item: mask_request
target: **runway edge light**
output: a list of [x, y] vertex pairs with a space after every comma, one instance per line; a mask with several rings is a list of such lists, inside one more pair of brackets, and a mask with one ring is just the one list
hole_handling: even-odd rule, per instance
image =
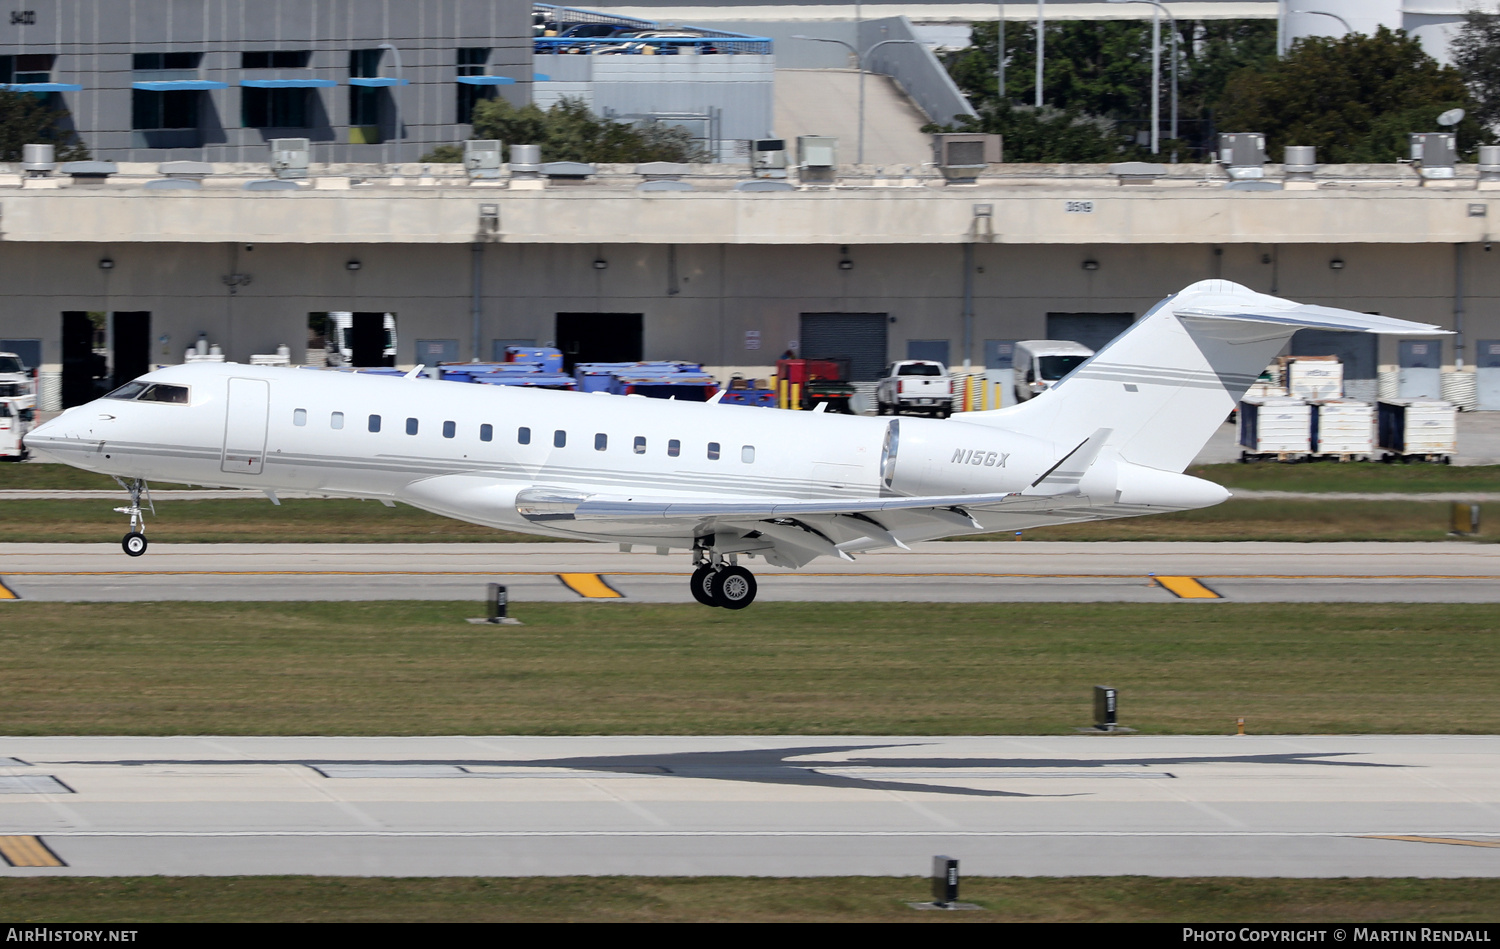
[[1100, 686], [1094, 686], [1094, 708], [1095, 728], [1102, 731], [1110, 732], [1115, 731], [1118, 726], [1118, 690], [1112, 687]]
[[933, 859], [931, 876], [932, 898], [931, 902], [909, 903], [912, 908], [920, 910], [978, 910], [983, 908], [976, 904], [959, 902], [959, 862], [957, 858], [945, 855], [935, 855]]

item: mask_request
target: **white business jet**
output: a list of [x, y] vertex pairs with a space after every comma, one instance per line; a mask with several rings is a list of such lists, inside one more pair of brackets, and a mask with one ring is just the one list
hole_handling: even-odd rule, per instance
[[271, 496], [309, 493], [396, 502], [493, 528], [691, 552], [693, 595], [704, 604], [739, 609], [753, 602], [757, 583], [738, 558], [759, 556], [776, 566], [798, 568], [813, 560], [943, 537], [1201, 508], [1227, 499], [1224, 487], [1182, 473], [1265, 366], [1300, 327], [1422, 336], [1446, 333], [1435, 326], [1282, 300], [1224, 281], [1202, 281], [1159, 303], [1130, 329], [1047, 391], [1022, 405], [941, 420], [872, 418], [442, 382], [423, 379], [204, 363], [155, 370], [89, 404], [74, 408], [30, 432], [25, 443], [36, 455], [115, 476], [131, 494], [125, 552], [136, 557], [147, 549], [141, 504], [148, 480], [259, 489]]

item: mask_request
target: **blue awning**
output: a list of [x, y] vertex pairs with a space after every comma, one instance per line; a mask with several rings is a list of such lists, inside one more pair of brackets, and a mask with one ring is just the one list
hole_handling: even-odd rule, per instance
[[536, 73], [532, 75], [533, 81], [550, 81], [551, 77], [547, 74]]
[[364, 87], [384, 87], [408, 85], [410, 81], [403, 78], [385, 77], [371, 77], [367, 78], [352, 78], [348, 80], [350, 85]]
[[490, 86], [508, 84], [512, 84], [517, 81], [513, 78], [497, 76], [458, 76], [457, 83], [480, 86]]
[[198, 91], [224, 89], [228, 87], [227, 83], [205, 80], [166, 80], [162, 81], [144, 81], [132, 83], [132, 88], [137, 90], [157, 92], [180, 91]]
[[338, 86], [335, 80], [319, 79], [247, 79], [240, 82], [241, 87], [274, 89], [283, 88], [321, 88]]
[[48, 83], [19, 83], [5, 84], [4, 87], [14, 92], [74, 92], [81, 91], [83, 87], [79, 84], [46, 82]]

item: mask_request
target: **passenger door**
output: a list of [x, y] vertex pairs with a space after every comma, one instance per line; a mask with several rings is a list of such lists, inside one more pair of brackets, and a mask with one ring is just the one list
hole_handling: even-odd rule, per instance
[[225, 430], [220, 470], [227, 472], [257, 475], [262, 472], [267, 438], [269, 406], [269, 385], [266, 380], [231, 378], [228, 382]]

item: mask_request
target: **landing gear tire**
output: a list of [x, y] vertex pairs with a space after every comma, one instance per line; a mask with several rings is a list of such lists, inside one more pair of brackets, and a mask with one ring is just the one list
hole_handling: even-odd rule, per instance
[[743, 567], [729, 566], [720, 571], [712, 583], [712, 592], [716, 605], [727, 609], [736, 610], [746, 608], [754, 601], [757, 591], [757, 584], [752, 573]]
[[121, 545], [126, 554], [133, 557], [139, 557], [146, 552], [148, 545], [147, 536], [137, 531], [133, 531], [126, 534], [122, 540]]
[[714, 589], [717, 572], [710, 566], [704, 565], [695, 570], [690, 581], [691, 592], [696, 600], [703, 605], [714, 607], [719, 605], [714, 596]]

